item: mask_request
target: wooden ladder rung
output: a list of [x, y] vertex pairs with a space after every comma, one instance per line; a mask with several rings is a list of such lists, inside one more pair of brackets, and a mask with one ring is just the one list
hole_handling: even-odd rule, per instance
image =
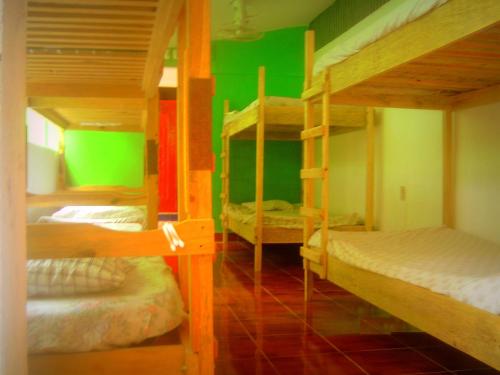
[[227, 198], [227, 194], [225, 193], [221, 193], [220, 196], [221, 199], [223, 199]]
[[326, 173], [326, 169], [324, 168], [311, 168], [309, 169], [301, 169], [300, 174], [301, 179], [322, 179], [325, 177]]
[[220, 158], [224, 159], [225, 157], [226, 159], [226, 154], [227, 153], [223, 152], [220, 154]]
[[301, 207], [300, 210], [300, 214], [303, 216], [322, 219], [324, 215], [323, 213], [323, 209]]
[[220, 179], [221, 178], [223, 179], [228, 178], [228, 174], [224, 173], [221, 173], [220, 175]]
[[301, 140], [304, 140], [312, 138], [321, 137], [327, 134], [328, 127], [321, 125], [312, 128], [301, 131]]
[[321, 248], [309, 247], [304, 246], [300, 248], [300, 254], [303, 258], [307, 259], [312, 262], [315, 263], [322, 265], [324, 259], [323, 252]]
[[314, 100], [319, 98], [319, 97], [323, 92], [323, 87], [321, 84], [317, 84], [306, 90], [302, 93], [301, 98], [303, 100]]

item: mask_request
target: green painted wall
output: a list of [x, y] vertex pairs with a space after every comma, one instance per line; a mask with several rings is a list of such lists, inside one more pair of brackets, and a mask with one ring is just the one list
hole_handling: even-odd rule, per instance
[[390, 0], [336, 0], [333, 4], [313, 20], [309, 26], [309, 28], [315, 31], [316, 39], [316, 49], [320, 48], [343, 33], [384, 4]]
[[[212, 69], [216, 82], [216, 93], [213, 99], [213, 145], [216, 156], [216, 172], [213, 178], [213, 209], [217, 232], [221, 230], [219, 218], [221, 210], [220, 198], [221, 186], [221, 162], [219, 157], [221, 150], [221, 137], [223, 110], [223, 100], [229, 99], [231, 109], [242, 109], [257, 98], [257, 74], [259, 66], [266, 66], [266, 96], [281, 96], [300, 97], [303, 84], [303, 73], [304, 33], [307, 27], [297, 27], [265, 33], [262, 39], [252, 42], [215, 41], [212, 45]], [[267, 141], [265, 147], [265, 176], [264, 199], [286, 199], [292, 202], [299, 202], [301, 189], [299, 174], [301, 163], [301, 142], [276, 142]], [[255, 186], [255, 143], [251, 141], [233, 141], [231, 145], [231, 199], [236, 202], [254, 200]]]
[[139, 187], [143, 186], [144, 162], [144, 133], [84, 131], [66, 131], [64, 135], [65, 139], [65, 160], [67, 168], [67, 184], [71, 186], [94, 185], [115, 185], [133, 187]]

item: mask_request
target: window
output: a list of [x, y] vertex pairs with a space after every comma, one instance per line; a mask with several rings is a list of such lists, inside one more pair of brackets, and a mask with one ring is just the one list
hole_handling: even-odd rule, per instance
[[51, 149], [58, 152], [61, 151], [62, 143], [62, 129], [54, 123], [32, 109], [28, 108], [26, 112], [27, 138], [28, 143]]

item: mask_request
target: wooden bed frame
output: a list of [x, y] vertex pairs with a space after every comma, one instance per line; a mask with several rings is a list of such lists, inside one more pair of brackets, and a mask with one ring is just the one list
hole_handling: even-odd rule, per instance
[[[213, 337], [208, 337], [205, 329], [213, 324], [212, 309], [212, 285], [204, 281], [211, 276], [211, 258], [214, 254], [213, 225], [212, 220], [191, 220], [174, 224], [178, 234], [185, 241], [185, 247], [177, 249], [175, 254], [169, 250], [169, 243], [161, 229], [141, 232], [120, 232], [112, 231], [88, 224], [37, 224], [28, 226], [28, 259], [47, 258], [122, 256], [174, 256], [190, 260], [192, 264], [188, 275], [180, 275], [181, 289], [188, 291], [183, 297], [186, 309], [190, 312], [188, 321], [181, 327], [179, 342], [150, 346], [137, 346], [111, 350], [63, 354], [34, 354], [29, 356], [29, 371], [36, 375], [96, 374], [205, 374], [210, 368], [210, 358], [213, 354]], [[201, 301], [197, 309], [192, 306], [192, 301]]]
[[[341, 63], [335, 64], [313, 78], [312, 73], [314, 42], [312, 31], [307, 33], [306, 72], [305, 89], [302, 96], [308, 108], [313, 102], [369, 105], [388, 107], [443, 109], [443, 176], [443, 223], [454, 228], [454, 175], [452, 110], [495, 102], [500, 99], [500, 60], [497, 55], [500, 42], [500, 2], [493, 0], [474, 2], [466, 0], [450, 0], [442, 6], [373, 43]], [[500, 370], [500, 316], [495, 315], [411, 284], [350, 266], [328, 255], [325, 248], [303, 253], [306, 285], [306, 300], [312, 293], [313, 273], [320, 275], [428, 333]], [[410, 44], [413, 48], [399, 48]]]
[[[258, 101], [257, 105], [240, 113], [229, 122], [225, 122], [222, 134], [223, 146], [221, 157], [223, 163], [221, 176], [222, 180], [222, 189], [221, 198], [222, 204], [223, 246], [226, 251], [228, 240], [228, 231], [234, 232], [253, 244], [255, 249], [254, 258], [254, 272], [260, 272], [262, 267], [262, 244], [292, 243], [301, 244], [303, 228], [286, 228], [263, 224], [263, 216], [264, 140], [303, 140], [308, 139], [313, 135], [306, 132], [302, 132], [304, 120], [304, 108], [300, 106], [272, 105], [265, 102], [265, 67], [260, 67], [258, 73]], [[256, 220], [252, 223], [241, 223], [229, 216], [227, 210], [230, 199], [229, 180], [230, 170], [229, 159], [231, 139], [256, 139]], [[362, 107], [344, 106], [329, 106], [329, 112], [337, 121], [321, 128], [319, 133], [313, 133], [327, 139], [330, 134], [339, 134], [364, 128], [366, 124], [366, 109]], [[317, 169], [308, 171], [301, 170], [301, 178], [305, 179], [313, 175], [325, 174], [325, 169]], [[229, 103], [226, 99], [224, 106], [224, 116], [229, 112]], [[319, 108], [317, 114], [321, 113]]]
[[[213, 297], [213, 275], [214, 235], [211, 200], [212, 157], [211, 148], [211, 107], [212, 81], [210, 69], [210, 2], [206, 0], [158, 0], [138, 2], [126, 7], [113, 6], [106, 0], [43, 3], [1, 0], [5, 6], [2, 16], [4, 43], [1, 65], [3, 77], [9, 77], [0, 92], [3, 104], [9, 103], [9, 112], [2, 111], [2, 166], [10, 165], [2, 170], [1, 207], [12, 213], [8, 223], [1, 223], [1, 284], [2, 314], [1, 319], [0, 372], [21, 374], [46, 374], [214, 374]], [[84, 224], [42, 224], [26, 226], [24, 221], [27, 204], [25, 193], [25, 150], [24, 123], [21, 113], [25, 110], [27, 94], [30, 103], [47, 106], [65, 103], [77, 108], [111, 108], [119, 111], [133, 103], [141, 103], [147, 145], [145, 191], [148, 206], [153, 207], [157, 185], [156, 150], [159, 103], [158, 87], [164, 60], [164, 52], [176, 28], [178, 37], [178, 104], [179, 222], [174, 225], [187, 246], [172, 254], [162, 231], [158, 229], [135, 233], [116, 232]], [[93, 256], [125, 256], [148, 255], [178, 256], [180, 289], [189, 315], [188, 323], [182, 327], [179, 344], [135, 347], [99, 352], [26, 356], [26, 258]], [[125, 192], [112, 189], [112, 196], [102, 196], [94, 191], [78, 192], [94, 203], [94, 198], [121, 204], [116, 198]], [[13, 293], [5, 289], [12, 286]]]

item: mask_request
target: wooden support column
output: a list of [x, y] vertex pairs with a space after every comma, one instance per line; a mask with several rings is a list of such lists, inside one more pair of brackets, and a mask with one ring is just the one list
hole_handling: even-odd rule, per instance
[[146, 180], [145, 180], [147, 200], [147, 229], [156, 229], [158, 226], [158, 206], [159, 202], [158, 191], [158, 137], [159, 115], [159, 98], [158, 93], [148, 100], [147, 106], [146, 135]]
[[365, 229], [369, 231], [373, 230], [374, 220], [374, 157], [375, 159], [374, 150], [375, 129], [374, 124], [374, 109], [370, 106], [367, 110], [367, 120], [366, 124], [367, 138], [366, 184], [365, 219]]
[[[314, 32], [308, 31], [305, 38], [305, 74], [304, 91], [310, 88], [312, 83], [312, 75], [314, 59], [314, 42], [315, 44]], [[308, 138], [303, 140], [303, 169], [313, 168], [315, 164], [315, 138]], [[310, 268], [310, 260], [303, 257], [304, 277], [304, 297], [307, 302], [312, 296], [314, 284], [314, 275]], [[314, 184], [312, 179], [305, 179], [303, 182], [303, 206], [307, 209], [312, 208], [314, 204]], [[314, 127], [314, 108], [312, 100], [305, 100], [304, 130], [310, 129]], [[305, 217], [304, 220], [303, 246], [306, 247], [309, 239], [312, 235], [314, 230], [314, 221], [312, 217]]]
[[[178, 50], [179, 55], [180, 107], [181, 120], [179, 123], [180, 137], [179, 170], [183, 175], [180, 179], [181, 189], [179, 218], [206, 219], [212, 223], [211, 229], [213, 238], [212, 199], [212, 180], [213, 158], [211, 143], [212, 115], [211, 111], [212, 95], [212, 82], [210, 62], [210, 0], [186, 0], [184, 9], [181, 13]], [[199, 362], [199, 373], [210, 375], [214, 373], [213, 299], [213, 254], [194, 257], [189, 257], [181, 262], [180, 269], [187, 267], [191, 270], [188, 276], [190, 301], [189, 312], [192, 350], [198, 354]], [[213, 239], [211, 245], [214, 252], [215, 244]]]
[[[229, 203], [229, 192], [230, 184], [229, 180], [230, 176], [230, 137], [228, 133], [223, 130], [222, 135], [222, 152], [221, 156], [222, 166], [222, 189], [221, 200], [222, 210], [221, 221], [223, 229], [223, 251], [225, 255], [228, 248], [228, 231], [229, 233], [228, 224], [228, 217], [227, 206]], [[229, 111], [229, 101], [225, 99], [224, 104], [224, 117]]]
[[0, 27], [1, 44], [0, 75], [1, 79], [0, 98], [0, 209], [2, 213], [0, 221], [0, 374], [27, 375], [26, 310], [26, 204], [25, 200], [26, 184], [25, 178], [26, 172], [25, 143], [26, 138], [24, 117], [26, 104], [25, 87], [25, 53], [26, 49], [25, 34], [26, 2], [17, 0], [1, 0], [0, 5], [1, 29]]
[[324, 83], [322, 101], [322, 125], [324, 129], [323, 135], [321, 139], [322, 143], [322, 160], [323, 178], [321, 184], [321, 209], [322, 213], [321, 230], [321, 238], [322, 270], [319, 276], [325, 279], [327, 275], [328, 255], [327, 251], [329, 234], [328, 232], [329, 226], [329, 130], [331, 121], [330, 110], [330, 76], [327, 71], [324, 76]]
[[455, 225], [455, 205], [454, 166], [454, 151], [452, 113], [451, 109], [443, 110], [443, 224], [453, 229]]
[[256, 208], [255, 231], [254, 272], [260, 272], [262, 268], [262, 261], [263, 209], [264, 165], [264, 143], [265, 131], [264, 127], [265, 119], [264, 120], [265, 112], [265, 67], [259, 67], [258, 76], [258, 120], [256, 126], [256, 181], [255, 200]]

